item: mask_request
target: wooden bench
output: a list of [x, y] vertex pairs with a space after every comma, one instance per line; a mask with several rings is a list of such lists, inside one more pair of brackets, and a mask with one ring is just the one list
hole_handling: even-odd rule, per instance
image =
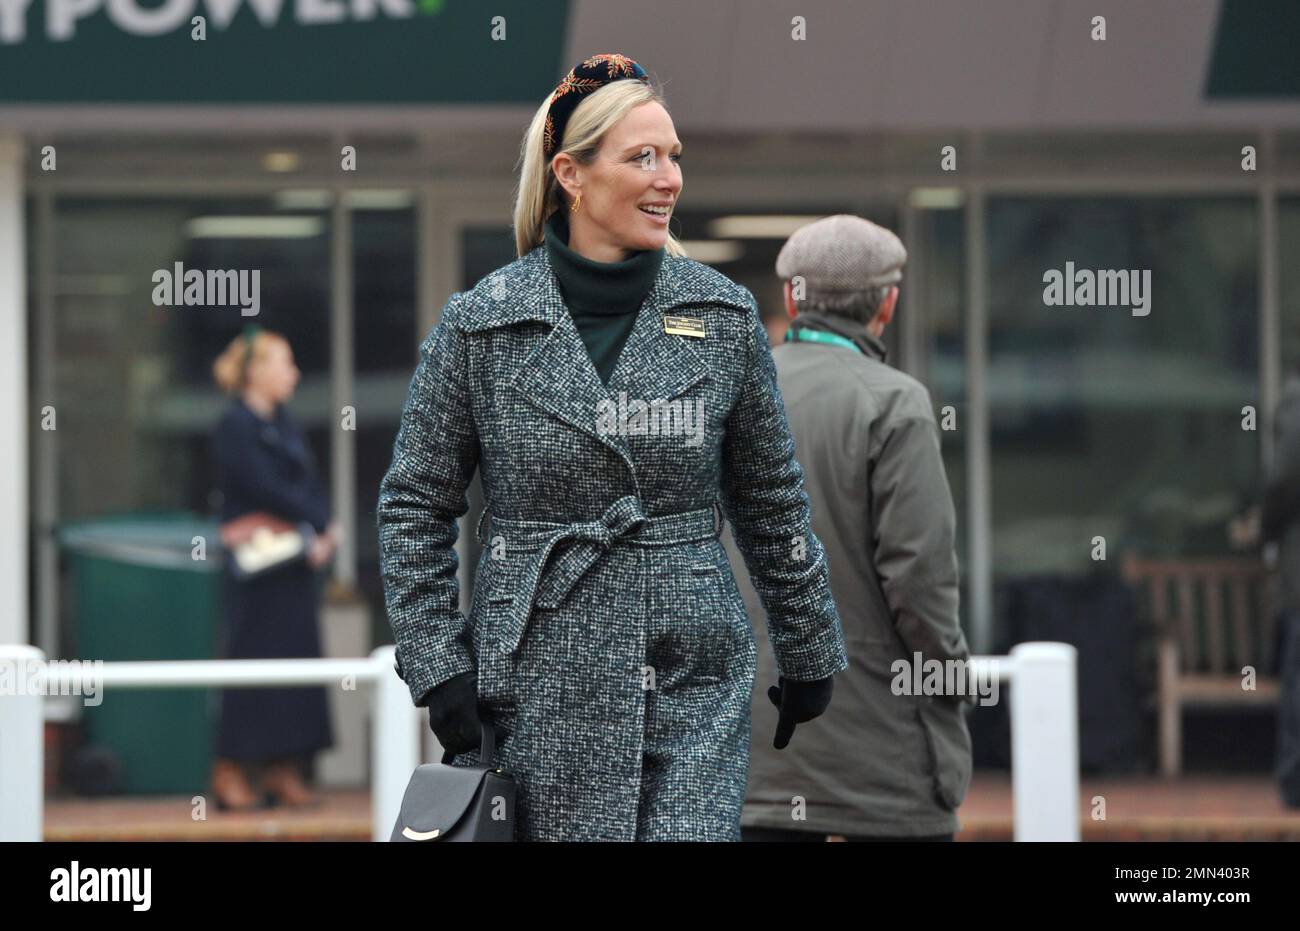
[[[1147, 559], [1128, 555], [1122, 561], [1122, 577], [1137, 589], [1138, 604], [1147, 604], [1157, 629], [1157, 695], [1160, 772], [1168, 778], [1179, 775], [1182, 763], [1182, 710], [1184, 706], [1267, 706], [1277, 703], [1280, 683], [1272, 676], [1275, 622], [1268, 570], [1258, 558]], [[1256, 673], [1254, 691], [1243, 688], [1243, 668], [1252, 665]]]

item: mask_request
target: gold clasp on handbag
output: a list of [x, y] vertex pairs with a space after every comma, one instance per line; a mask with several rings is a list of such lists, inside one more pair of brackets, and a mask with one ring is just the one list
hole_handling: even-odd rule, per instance
[[436, 838], [440, 833], [440, 829], [434, 829], [428, 832], [422, 832], [414, 831], [410, 826], [405, 826], [402, 832], [403, 836], [414, 841], [422, 841]]

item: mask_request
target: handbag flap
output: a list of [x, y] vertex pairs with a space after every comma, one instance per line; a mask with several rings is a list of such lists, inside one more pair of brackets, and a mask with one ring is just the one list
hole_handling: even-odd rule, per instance
[[459, 767], [436, 763], [418, 765], [411, 778], [403, 798], [399, 817], [393, 833], [393, 840], [403, 837], [409, 840], [436, 840], [445, 837], [460, 820], [471, 806], [479, 788], [491, 768], [486, 765]]

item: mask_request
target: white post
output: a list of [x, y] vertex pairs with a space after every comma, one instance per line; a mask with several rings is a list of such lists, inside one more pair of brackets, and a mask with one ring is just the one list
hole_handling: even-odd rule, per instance
[[395, 646], [390, 645], [376, 648], [369, 656], [378, 668], [373, 694], [372, 785], [372, 841], [387, 841], [400, 810], [401, 800], [412, 773], [420, 762], [421, 711], [412, 702], [408, 687], [395, 671]]
[[1014, 803], [1014, 835], [1016, 841], [1076, 841], [1080, 840], [1076, 650], [1072, 645], [1052, 642], [1031, 642], [1017, 645], [1010, 651], [1013, 664], [1011, 707], [1012, 774]]
[[45, 689], [43, 667], [44, 655], [38, 648], [25, 645], [0, 644], [0, 785], [0, 842], [23, 841], [38, 842], [43, 839], [44, 723], [43, 705]]
[[24, 207], [24, 152], [22, 136], [0, 134], [0, 413], [0, 447], [4, 448], [5, 466], [0, 471], [0, 591], [4, 592], [0, 621], [0, 644], [29, 642], [28, 572], [29, 546], [28, 426], [39, 421], [29, 408], [27, 365], [27, 294]]

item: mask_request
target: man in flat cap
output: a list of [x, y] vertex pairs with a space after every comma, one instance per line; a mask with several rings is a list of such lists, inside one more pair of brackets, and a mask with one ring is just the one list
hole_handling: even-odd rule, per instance
[[[969, 651], [959, 621], [954, 507], [941, 456], [940, 438], [929, 393], [918, 381], [886, 364], [882, 335], [895, 311], [907, 251], [895, 234], [860, 217], [836, 214], [799, 229], [782, 248], [776, 263], [792, 323], [784, 344], [773, 350], [778, 379], [812, 507], [814, 533], [825, 545], [834, 597], [841, 616], [851, 667], [838, 676], [833, 701], [799, 744], [778, 752], [764, 741], [754, 740], [742, 831], [745, 840], [951, 840], [959, 825], [955, 812], [969, 788], [972, 751], [961, 702], [974, 700], [972, 691], [917, 689], [919, 666], [932, 659], [963, 668], [970, 683]], [[725, 542], [759, 642], [759, 669], [775, 665], [758, 601], [732, 541]], [[771, 697], [756, 690], [752, 706], [754, 734], [771, 733], [778, 714]]]

